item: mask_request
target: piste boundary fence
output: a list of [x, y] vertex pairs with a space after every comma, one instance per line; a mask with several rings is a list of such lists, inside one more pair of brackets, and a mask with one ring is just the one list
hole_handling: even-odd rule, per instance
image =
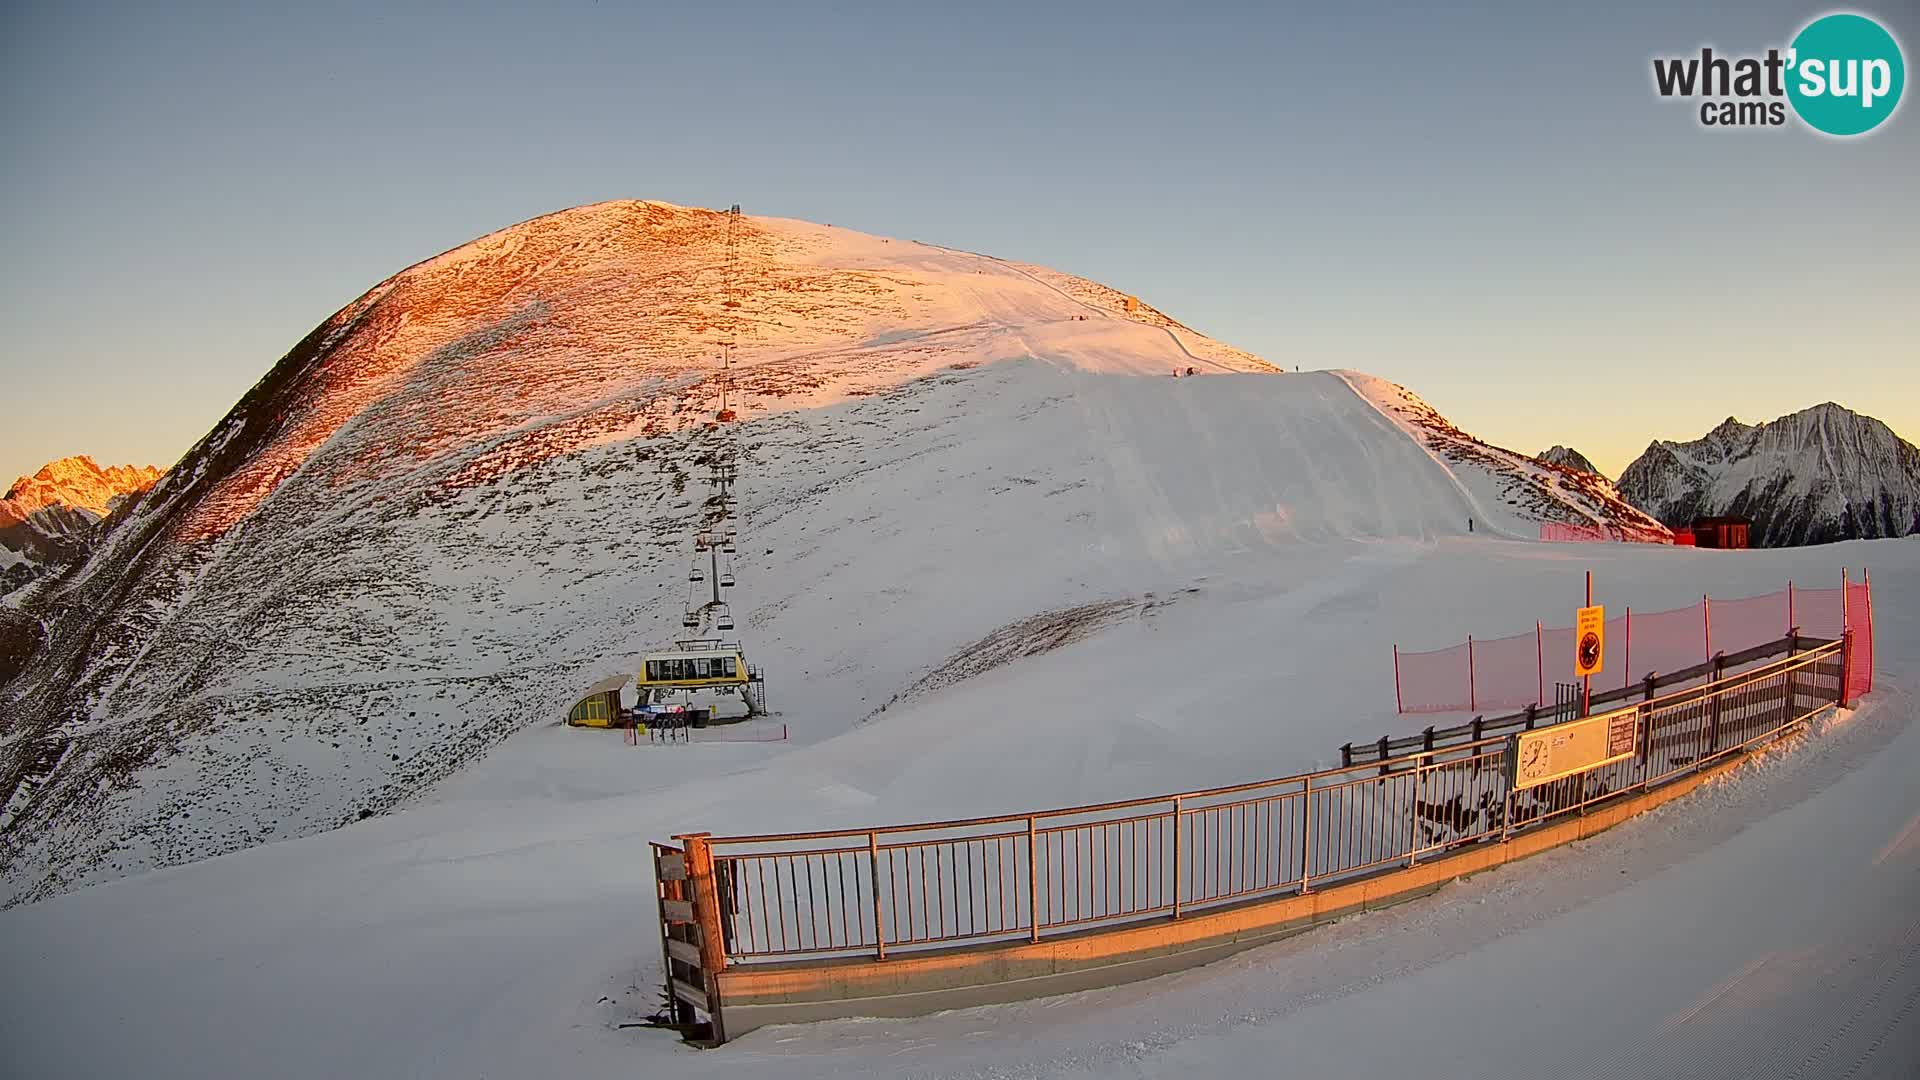
[[667, 998], [682, 1025], [696, 1025], [696, 1011], [707, 1012], [711, 1041], [725, 1041], [719, 974], [733, 966], [839, 964], [955, 947], [1010, 948], [1060, 935], [1115, 929], [1295, 895], [1408, 866], [1466, 845], [1499, 840], [1600, 803], [1659, 786], [1795, 730], [1821, 709], [1849, 704], [1854, 640], [1844, 632], [1840, 640], [1787, 639], [1789, 656], [1636, 703], [1633, 755], [1539, 786], [1517, 790], [1511, 781], [1517, 736], [1488, 736], [1310, 773], [1198, 791], [1028, 813], [859, 829], [715, 837], [693, 832], [653, 845]]
[[[1607, 670], [1593, 681], [1596, 691], [1626, 690], [1652, 676], [1671, 686], [1675, 674], [1690, 670], [1695, 678], [1707, 673], [1718, 656], [1741, 654], [1795, 632], [1834, 641], [1852, 627], [1869, 662], [1861, 667], [1867, 682], [1856, 693], [1871, 690], [1871, 579], [1853, 583], [1843, 574], [1840, 588], [1805, 589], [1789, 582], [1783, 591], [1733, 600], [1716, 600], [1706, 595], [1694, 605], [1657, 612], [1636, 612], [1630, 607], [1606, 622]], [[1416, 653], [1393, 648], [1396, 711], [1403, 714], [1476, 712], [1544, 706], [1559, 673], [1571, 670], [1576, 635], [1572, 627], [1547, 627], [1537, 622], [1533, 632], [1494, 639], [1467, 638], [1461, 645]]]

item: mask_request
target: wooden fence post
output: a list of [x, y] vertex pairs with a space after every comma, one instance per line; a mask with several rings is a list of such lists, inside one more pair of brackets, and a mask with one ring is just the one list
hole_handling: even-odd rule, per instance
[[709, 834], [703, 832], [675, 836], [683, 843], [688, 865], [688, 883], [692, 886], [695, 923], [700, 936], [701, 966], [712, 1026], [712, 1041], [717, 1044], [726, 1042], [718, 980], [727, 965]]

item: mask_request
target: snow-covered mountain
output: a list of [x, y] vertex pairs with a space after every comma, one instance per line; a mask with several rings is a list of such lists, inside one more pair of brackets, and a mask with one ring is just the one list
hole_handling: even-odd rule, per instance
[[1920, 531], [1920, 452], [1880, 421], [1827, 402], [1767, 423], [1749, 426], [1731, 417], [1701, 438], [1687, 443], [1656, 441], [1622, 473], [1619, 489], [1629, 502], [1677, 528], [1702, 515], [1736, 515], [1753, 520], [1751, 540], [1755, 545], [1779, 546], [1906, 535]]
[[99, 537], [102, 521], [124, 502], [152, 487], [162, 474], [160, 468], [126, 465], [101, 468], [89, 456], [79, 455], [50, 462], [33, 475], [20, 477], [0, 500], [0, 594], [83, 559]]
[[[151, 492], [124, 514], [86, 564], [30, 598], [0, 643], [28, 660], [0, 690], [0, 851], [11, 902], [336, 825], [395, 806], [527, 725], [557, 719], [580, 689], [678, 635], [687, 586], [688, 533], [705, 510], [699, 476], [716, 460], [737, 466], [741, 539], [734, 610], [744, 642], [798, 741], [838, 734], [902, 694], [952, 692], [941, 679], [1033, 654], [1084, 612], [1135, 620], [1226, 579], [1247, 558], [1377, 538], [1425, 541], [1477, 532], [1532, 538], [1541, 520], [1607, 521], [1660, 531], [1609, 488], [1471, 438], [1405, 389], [1358, 373], [1283, 374], [1263, 360], [1205, 337], [1120, 291], [1041, 267], [823, 226], [640, 201], [577, 208], [510, 227], [403, 271], [353, 301], [299, 342]], [[715, 425], [729, 342], [734, 423]]]
[[1585, 456], [1575, 449], [1560, 445], [1555, 445], [1536, 455], [1536, 459], [1546, 464], [1554, 465], [1580, 472], [1600, 475], [1599, 471]]

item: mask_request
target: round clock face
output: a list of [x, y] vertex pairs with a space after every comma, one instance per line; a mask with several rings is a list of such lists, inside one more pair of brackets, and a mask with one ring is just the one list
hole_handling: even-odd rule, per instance
[[1544, 765], [1545, 747], [1543, 743], [1536, 742], [1529, 745], [1522, 761], [1522, 766], [1525, 771], [1532, 772]]
[[1600, 637], [1595, 633], [1590, 632], [1582, 637], [1578, 647], [1578, 652], [1580, 667], [1584, 670], [1593, 668], [1598, 664], [1600, 655]]

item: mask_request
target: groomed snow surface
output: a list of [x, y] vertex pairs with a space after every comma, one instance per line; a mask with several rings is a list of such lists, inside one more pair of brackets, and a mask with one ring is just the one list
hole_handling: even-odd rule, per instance
[[[0, 913], [0, 1054], [14, 1076], [454, 1077], [1223, 1076], [1913, 1076], [1920, 1055], [1920, 751], [1910, 694], [1920, 667], [1920, 540], [1736, 553], [1619, 545], [1544, 545], [1487, 538], [1420, 538], [1422, 523], [1400, 522], [1398, 539], [1216, 545], [1203, 566], [1168, 551], [1156, 604], [1078, 643], [900, 702], [863, 724], [789, 715], [817, 726], [789, 745], [624, 746], [620, 734], [532, 727], [404, 809], [330, 832], [135, 876]], [[1421, 647], [1568, 617], [1592, 568], [1599, 600], [1648, 608], [1705, 591], [1728, 597], [1837, 581], [1841, 565], [1874, 568], [1880, 673], [1875, 697], [1701, 791], [1597, 838], [1202, 969], [1127, 987], [908, 1020], [857, 1020], [760, 1030], [715, 1051], [689, 1050], [667, 1033], [629, 1025], [658, 1006], [659, 956], [645, 841], [696, 827], [720, 832], [832, 826], [1043, 806], [1274, 776], [1331, 760], [1340, 741], [1416, 725], [1391, 719], [1390, 643]], [[1134, 461], [1112, 463], [1111, 483], [1136, 483], [1140, 544], [1178, 540], [1211, 480], [1157, 476], [1149, 441]]]

